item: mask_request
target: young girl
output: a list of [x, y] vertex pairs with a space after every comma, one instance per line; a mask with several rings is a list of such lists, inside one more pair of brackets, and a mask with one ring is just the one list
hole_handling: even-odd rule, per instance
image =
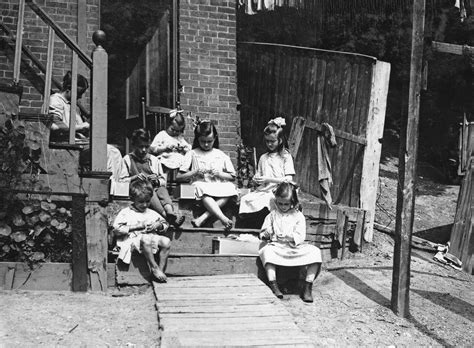
[[120, 177], [120, 181], [128, 181], [132, 182], [137, 180], [144, 181], [150, 181], [154, 188], [154, 193], [151, 199], [150, 207], [161, 215], [171, 224], [175, 226], [180, 226], [184, 221], [184, 216], [178, 216], [174, 211], [173, 205], [166, 186], [166, 179], [160, 162], [158, 158], [148, 153], [150, 137], [148, 132], [144, 129], [136, 129], [132, 135], [131, 142], [134, 149], [130, 154], [124, 156]]
[[232, 221], [224, 215], [221, 209], [228, 201], [230, 197], [238, 195], [235, 185], [231, 181], [235, 180], [235, 171], [230, 158], [219, 149], [219, 142], [217, 130], [213, 124], [208, 120], [203, 121], [199, 121], [194, 130], [195, 137], [192, 150], [185, 155], [184, 160], [177, 178], [180, 181], [191, 180], [195, 189], [195, 193], [196, 199], [201, 200], [207, 211], [197, 218], [192, 221], [193, 226], [199, 227], [212, 215], [218, 218], [223, 224], [226, 230], [232, 229]]
[[168, 128], [159, 132], [153, 140], [150, 146], [150, 152], [158, 157], [163, 166], [170, 169], [176, 169], [180, 167], [187, 152], [191, 150], [191, 146], [184, 138], [183, 134], [185, 126], [185, 120], [181, 112], [170, 113], [171, 122]]
[[312, 293], [312, 288], [313, 282], [319, 273], [322, 261], [320, 250], [315, 246], [304, 242], [306, 234], [306, 228], [305, 217], [301, 212], [297, 210], [298, 202], [296, 187], [293, 183], [283, 182], [277, 185], [274, 195], [276, 209], [271, 211], [266, 217], [262, 227], [260, 237], [270, 241], [259, 252], [260, 258], [265, 268], [270, 287], [274, 294], [279, 298], [283, 298], [283, 295], [279, 289], [276, 280], [276, 265], [283, 266], [306, 266], [307, 271], [305, 284], [301, 295], [304, 302], [313, 302]]
[[269, 121], [264, 131], [264, 139], [268, 152], [262, 155], [258, 163], [258, 168], [253, 180], [259, 185], [256, 190], [241, 197], [239, 211], [240, 214], [255, 213], [260, 211], [265, 208], [270, 209], [270, 203], [273, 197], [273, 191], [278, 183], [285, 181], [292, 181], [295, 171], [292, 157], [287, 148], [287, 142], [284, 133], [283, 126], [285, 126], [285, 120], [280, 117]]
[[[129, 264], [131, 260], [131, 252], [135, 250], [143, 254], [146, 259], [153, 277], [160, 282], [166, 282], [167, 278], [164, 273], [170, 249], [170, 239], [157, 233], [165, 233], [169, 226], [167, 222], [156, 212], [148, 208], [153, 192], [153, 188], [150, 183], [143, 181], [133, 181], [130, 185], [130, 197], [133, 203], [128, 207], [121, 210], [116, 217], [113, 224], [114, 231], [117, 238], [117, 244], [120, 248], [119, 257], [123, 262]], [[159, 264], [155, 261], [154, 254], [159, 253]]]

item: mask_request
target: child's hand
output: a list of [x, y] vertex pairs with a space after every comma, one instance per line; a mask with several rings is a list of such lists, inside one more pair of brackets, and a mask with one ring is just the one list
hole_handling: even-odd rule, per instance
[[265, 230], [261, 232], [260, 235], [260, 239], [265, 240], [270, 240], [271, 237], [269, 232], [266, 230]]
[[148, 179], [153, 185], [160, 186], [159, 177], [157, 174], [151, 174], [147, 177]]
[[210, 169], [209, 171], [209, 175], [210, 174], [214, 177], [215, 177], [219, 178], [220, 176], [220, 171], [216, 169]]
[[266, 183], [267, 180], [266, 177], [255, 175], [253, 178], [253, 179], [258, 185], [262, 185]]
[[151, 233], [156, 232], [162, 229], [162, 223], [159, 221], [157, 221], [153, 223], [147, 225], [146, 229], [146, 233]]

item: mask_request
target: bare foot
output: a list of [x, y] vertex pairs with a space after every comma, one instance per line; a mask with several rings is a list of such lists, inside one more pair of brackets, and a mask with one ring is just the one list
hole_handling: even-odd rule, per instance
[[191, 223], [193, 227], [197, 228], [201, 226], [201, 221], [198, 219], [195, 219], [191, 220]]
[[233, 221], [227, 218], [225, 219], [227, 220], [221, 220], [221, 222], [222, 222], [224, 226], [224, 230], [227, 231], [231, 230], [233, 226]]
[[151, 268], [151, 271], [153, 276], [157, 282], [163, 283], [167, 282], [167, 278], [165, 274], [160, 270], [162, 269], [156, 268]]

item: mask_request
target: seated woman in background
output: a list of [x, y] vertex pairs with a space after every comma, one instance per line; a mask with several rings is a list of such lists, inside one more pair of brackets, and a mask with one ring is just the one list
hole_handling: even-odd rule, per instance
[[[67, 141], [70, 122], [71, 98], [72, 74], [69, 70], [64, 77], [61, 91], [53, 94], [50, 98], [48, 114], [53, 117], [53, 122], [51, 126], [51, 141]], [[77, 109], [74, 121], [76, 128], [76, 139], [88, 139], [90, 124], [83, 120]], [[77, 80], [77, 99], [80, 99], [89, 86], [87, 79], [78, 73]]]

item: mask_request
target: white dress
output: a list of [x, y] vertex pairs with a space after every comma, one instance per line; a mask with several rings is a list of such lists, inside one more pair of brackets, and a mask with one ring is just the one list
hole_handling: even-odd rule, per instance
[[[60, 93], [55, 93], [50, 96], [49, 108], [49, 112], [53, 117], [53, 122], [64, 122], [69, 128], [70, 112], [71, 106], [69, 101]], [[75, 126], [81, 125], [85, 123], [77, 111], [76, 110], [75, 121]]]
[[[294, 163], [290, 153], [285, 150], [281, 155], [278, 152], [266, 153], [261, 156], [259, 161], [256, 175], [261, 176], [275, 178], [281, 178], [290, 175], [295, 175]], [[277, 185], [276, 183], [270, 183], [260, 186], [254, 191], [247, 194], [241, 197], [239, 211], [240, 214], [257, 212], [265, 208], [271, 209], [271, 201], [273, 198], [273, 191]]]
[[155, 137], [152, 142], [150, 146], [150, 150], [155, 153], [161, 148], [178, 147], [183, 149], [180, 151], [165, 151], [157, 156], [161, 163], [165, 166], [170, 169], [175, 169], [179, 168], [182, 164], [184, 159], [184, 154], [191, 150], [191, 145], [185, 140], [183, 135], [181, 134], [175, 137], [168, 134], [166, 130], [161, 130]]
[[270, 236], [270, 242], [258, 251], [263, 264], [269, 263], [282, 266], [299, 266], [322, 262], [320, 249], [313, 245], [304, 242], [306, 235], [306, 224], [304, 215], [298, 210], [292, 209], [287, 212], [283, 213], [278, 210], [272, 210], [265, 220], [262, 226], [262, 231], [266, 231]]
[[[232, 163], [229, 157], [222, 151], [214, 148], [209, 151], [204, 151], [199, 148], [190, 150], [184, 157], [184, 161], [179, 171], [186, 172], [191, 170], [200, 169], [208, 171], [213, 170], [221, 171], [235, 176], [235, 171]], [[192, 183], [195, 189], [195, 195], [196, 199], [201, 199], [203, 195], [206, 195], [214, 197], [230, 197], [238, 194], [236, 187], [232, 182], [220, 179], [215, 177], [210, 173], [206, 173], [204, 177], [196, 178]]]
[[162, 223], [164, 228], [163, 232], [168, 229], [169, 225], [163, 217], [153, 210], [147, 208], [144, 212], [140, 212], [134, 209], [132, 205], [121, 210], [116, 217], [113, 224], [113, 230], [128, 234], [117, 240], [117, 244], [120, 248], [119, 257], [124, 263], [129, 264], [131, 260], [131, 253], [135, 250], [141, 253], [140, 243], [142, 240], [151, 244], [152, 251], [155, 255], [159, 248], [158, 244], [160, 237], [159, 235], [151, 233], [145, 234], [138, 232], [140, 231], [129, 232], [130, 227], [143, 222], [145, 225], [154, 223], [159, 220]]

